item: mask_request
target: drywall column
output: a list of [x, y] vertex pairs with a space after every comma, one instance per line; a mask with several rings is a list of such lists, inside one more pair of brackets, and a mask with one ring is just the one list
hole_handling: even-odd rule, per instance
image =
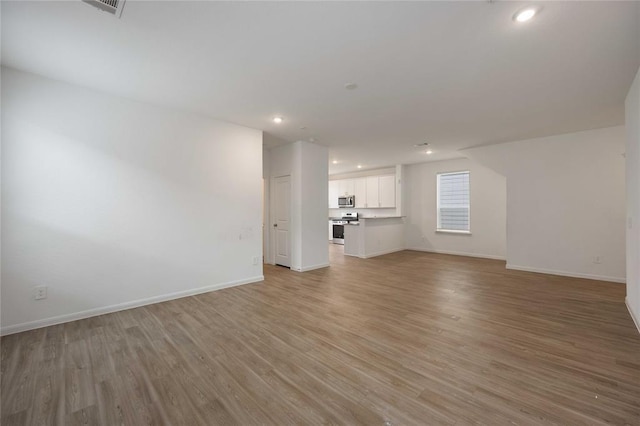
[[626, 128], [626, 184], [627, 206], [626, 255], [627, 289], [626, 303], [639, 331], [640, 329], [640, 68], [626, 98], [625, 106], [626, 118], [625, 122]]
[[[291, 181], [291, 205], [290, 240], [291, 270], [302, 272], [328, 266], [327, 221], [328, 165], [328, 148], [305, 141], [299, 141], [292, 144], [276, 147], [271, 150], [271, 177], [290, 175]], [[271, 263], [273, 263], [273, 255], [270, 255]]]
[[328, 183], [328, 148], [323, 146], [303, 141], [295, 142], [298, 149], [300, 169], [300, 193], [295, 195], [300, 201], [300, 243], [301, 251], [300, 264], [292, 263], [292, 270], [305, 271], [329, 266], [327, 236], [327, 205]]

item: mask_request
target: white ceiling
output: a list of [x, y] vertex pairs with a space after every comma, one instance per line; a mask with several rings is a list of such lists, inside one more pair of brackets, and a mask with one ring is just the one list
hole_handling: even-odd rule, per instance
[[[358, 163], [368, 168], [457, 157], [461, 148], [622, 124], [624, 120], [624, 97], [640, 64], [640, 2], [545, 2], [543, 12], [528, 24], [516, 24], [511, 16], [526, 3], [477, 1], [471, 2], [139, 2], [127, 0], [121, 20], [79, 1], [2, 2], [2, 64], [131, 98], [203, 113], [212, 117], [264, 130], [277, 138], [288, 141], [313, 138], [330, 149], [330, 160], [340, 160], [339, 165], [330, 164], [330, 174], [354, 170]], [[435, 152], [431, 157], [412, 145], [428, 141]], [[285, 122], [278, 126], [270, 121], [274, 115], [283, 115]], [[359, 84], [352, 92], [343, 88], [347, 81]]]

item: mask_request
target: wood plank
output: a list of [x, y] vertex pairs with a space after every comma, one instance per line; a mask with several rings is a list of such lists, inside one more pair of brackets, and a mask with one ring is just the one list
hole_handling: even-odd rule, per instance
[[0, 348], [0, 424], [160, 425], [165, 424], [214, 425], [295, 424], [547, 424], [640, 424], [640, 337], [624, 305], [625, 287], [619, 284], [507, 270], [500, 261], [406, 251], [365, 260], [341, 255], [341, 246], [331, 246], [331, 267], [300, 274], [281, 267], [265, 266], [265, 282], [227, 289], [3, 337]]

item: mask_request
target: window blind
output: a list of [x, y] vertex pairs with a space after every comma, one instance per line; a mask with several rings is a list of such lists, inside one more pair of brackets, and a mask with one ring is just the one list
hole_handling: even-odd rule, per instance
[[469, 174], [468, 170], [463, 172], [447, 173], [442, 173], [437, 175], [437, 182], [438, 188], [437, 195], [438, 199], [437, 212], [438, 219], [437, 230], [466, 231], [470, 231], [470, 203]]

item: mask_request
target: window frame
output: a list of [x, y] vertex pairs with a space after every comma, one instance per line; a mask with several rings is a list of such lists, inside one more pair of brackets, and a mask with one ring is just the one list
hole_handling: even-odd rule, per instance
[[[471, 235], [471, 174], [470, 170], [457, 170], [459, 171], [439, 172], [436, 173], [436, 233], [447, 233], [454, 234]], [[468, 230], [460, 230], [440, 228], [441, 219], [440, 215], [440, 177], [444, 175], [460, 174], [465, 173], [468, 175], [468, 180], [469, 198], [467, 207], [468, 213]]]

